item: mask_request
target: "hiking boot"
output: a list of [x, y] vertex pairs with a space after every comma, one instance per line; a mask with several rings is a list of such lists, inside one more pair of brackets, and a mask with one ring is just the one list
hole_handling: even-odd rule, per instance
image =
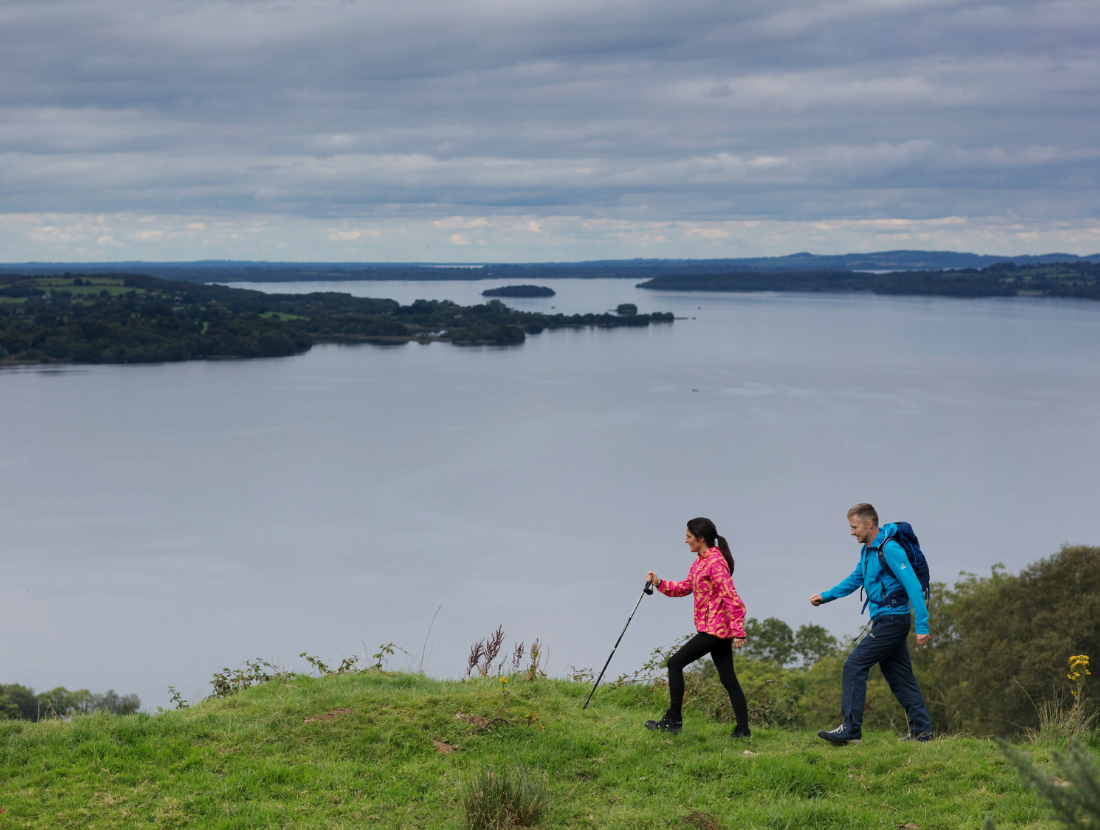
[[647, 720], [645, 723], [646, 728], [651, 731], [661, 731], [668, 732], [672, 734], [679, 734], [682, 729], [682, 719], [677, 717], [672, 716], [671, 712], [666, 711], [665, 715], [659, 721]]
[[751, 738], [751, 730], [746, 726], [739, 726], [741, 725], [735, 727], [735, 728], [731, 734], [731, 738]]
[[818, 732], [818, 736], [827, 741], [838, 744], [859, 744], [861, 741], [861, 733], [848, 730], [844, 724], [842, 724], [834, 730], [830, 731], [823, 730]]
[[898, 738], [899, 742], [906, 742], [910, 741], [927, 742], [933, 740], [933, 733], [929, 732], [924, 732], [917, 734], [909, 734]]

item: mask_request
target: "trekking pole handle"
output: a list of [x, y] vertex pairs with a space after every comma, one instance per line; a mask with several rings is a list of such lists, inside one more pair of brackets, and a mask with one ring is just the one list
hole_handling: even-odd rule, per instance
[[647, 581], [644, 588], [644, 593], [647, 595], [652, 595], [654, 588], [653, 584]]

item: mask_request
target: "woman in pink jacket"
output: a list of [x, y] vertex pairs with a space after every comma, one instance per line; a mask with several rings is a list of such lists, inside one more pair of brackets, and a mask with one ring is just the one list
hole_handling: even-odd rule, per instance
[[670, 658], [667, 665], [669, 677], [670, 707], [659, 721], [646, 721], [647, 729], [678, 733], [683, 729], [681, 709], [684, 693], [683, 671], [686, 666], [708, 654], [712, 657], [721, 682], [729, 694], [737, 724], [731, 737], [749, 737], [747, 701], [735, 675], [732, 648], [742, 648], [745, 642], [743, 627], [746, 610], [732, 582], [734, 563], [728, 544], [708, 518], [695, 518], [688, 522], [685, 541], [696, 557], [685, 580], [679, 583], [662, 580], [652, 571], [647, 572], [647, 580], [666, 596], [677, 597], [694, 594], [694, 624], [698, 633]]

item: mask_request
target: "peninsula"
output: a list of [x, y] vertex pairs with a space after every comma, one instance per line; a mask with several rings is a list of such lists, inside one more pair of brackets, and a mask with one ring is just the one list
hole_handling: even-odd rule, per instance
[[343, 293], [278, 294], [192, 282], [171, 281], [143, 275], [107, 274], [76, 276], [68, 273], [54, 276], [9, 275], [0, 277], [0, 366], [43, 362], [140, 363], [216, 358], [276, 357], [303, 353], [319, 342], [446, 342], [458, 345], [515, 345], [546, 329], [589, 327], [640, 327], [673, 321], [671, 312], [624, 317], [611, 313], [566, 315], [515, 311], [496, 299], [466, 308], [450, 301], [418, 300], [406, 307], [390, 299], [357, 298]]

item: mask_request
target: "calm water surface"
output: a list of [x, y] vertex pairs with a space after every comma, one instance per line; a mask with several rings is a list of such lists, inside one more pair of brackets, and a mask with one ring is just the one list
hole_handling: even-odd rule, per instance
[[[934, 579], [951, 581], [960, 570], [984, 573], [998, 561], [1015, 570], [1067, 542], [1100, 544], [1095, 478], [1100, 467], [1100, 304], [1028, 300], [951, 300], [853, 296], [656, 294], [618, 280], [554, 280], [557, 298], [511, 302], [519, 308], [597, 312], [627, 301], [691, 318], [644, 330], [545, 332], [517, 348], [322, 346], [294, 358], [143, 366], [68, 367], [0, 372], [1, 580], [0, 682], [138, 692], [147, 707], [166, 704], [168, 683], [197, 698], [214, 671], [258, 656], [303, 669], [302, 650], [333, 660], [394, 640], [439, 676], [462, 672], [470, 643], [503, 623], [510, 640], [539, 638], [550, 647], [551, 671], [602, 664], [640, 590], [646, 568], [681, 579], [691, 559], [681, 539], [687, 518], [711, 516], [735, 549], [737, 585], [753, 616], [820, 622], [838, 634], [856, 632], [861, 620], [856, 597], [814, 611], [805, 598], [846, 576], [859, 553], [847, 535], [845, 512], [855, 501], [872, 500], [886, 518], [911, 520], [931, 558]], [[633, 670], [650, 650], [691, 629], [691, 600], [645, 599], [610, 671]], [[278, 291], [339, 290], [369, 296], [477, 301], [488, 282], [284, 284], [263, 287]]]

